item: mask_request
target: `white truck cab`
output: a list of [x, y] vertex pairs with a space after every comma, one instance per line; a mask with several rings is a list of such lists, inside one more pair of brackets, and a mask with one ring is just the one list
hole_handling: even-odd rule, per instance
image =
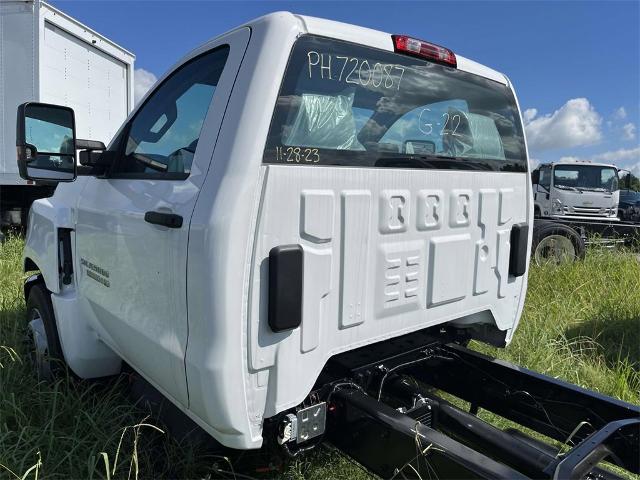
[[619, 170], [615, 165], [596, 163], [585, 161], [571, 161], [542, 164], [532, 172], [532, 178], [536, 217], [548, 217], [570, 219], [598, 219], [617, 220], [619, 197]]
[[[40, 182], [60, 182], [53, 197], [36, 201], [30, 213], [24, 257], [25, 269], [41, 271], [25, 284], [30, 326], [37, 348], [59, 355], [79, 378], [92, 378], [117, 374], [124, 361], [223, 445], [244, 449], [261, 447], [265, 422], [294, 410], [317, 391], [319, 377], [331, 357], [439, 325], [500, 346], [508, 344], [517, 326], [525, 298], [533, 212], [526, 145], [519, 107], [510, 81], [502, 74], [438, 46], [420, 40], [326, 20], [279, 12], [262, 17], [213, 39], [186, 56], [165, 75], [132, 112], [108, 147], [76, 140], [72, 110], [50, 105], [23, 104], [17, 125], [20, 174]], [[79, 168], [74, 161], [76, 148], [81, 148]]]

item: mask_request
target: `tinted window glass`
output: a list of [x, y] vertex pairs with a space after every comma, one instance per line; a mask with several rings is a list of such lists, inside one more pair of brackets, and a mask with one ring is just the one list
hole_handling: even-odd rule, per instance
[[593, 165], [558, 165], [554, 167], [554, 187], [559, 189], [589, 191], [614, 191], [618, 189], [618, 176], [616, 168]]
[[263, 159], [267, 163], [385, 167], [477, 169], [503, 171], [526, 171], [526, 155], [518, 110], [511, 90], [505, 85], [455, 69], [411, 57], [321, 37], [305, 36], [299, 39], [293, 49], [275, 109]]
[[229, 48], [225, 46], [197, 57], [178, 70], [158, 87], [138, 112], [131, 123], [124, 146], [123, 156], [112, 173], [123, 175], [133, 175], [137, 177], [174, 179], [188, 177], [203, 123], [229, 52]]

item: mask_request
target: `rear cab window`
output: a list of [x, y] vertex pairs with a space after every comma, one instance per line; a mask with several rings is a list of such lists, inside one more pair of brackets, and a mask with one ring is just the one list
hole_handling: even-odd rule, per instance
[[527, 170], [526, 154], [519, 113], [513, 93], [508, 86], [483, 77], [421, 59], [319, 36], [306, 35], [299, 38], [293, 49], [276, 104], [263, 157], [263, 163], [292, 165], [455, 169], [523, 172]]

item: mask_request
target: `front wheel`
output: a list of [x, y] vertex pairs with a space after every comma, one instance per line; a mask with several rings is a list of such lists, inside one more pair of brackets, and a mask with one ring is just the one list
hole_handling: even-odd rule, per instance
[[55, 322], [55, 318], [50, 295], [43, 284], [37, 284], [31, 288], [27, 302], [27, 322], [26, 340], [28, 356], [40, 380], [53, 381], [67, 370]]

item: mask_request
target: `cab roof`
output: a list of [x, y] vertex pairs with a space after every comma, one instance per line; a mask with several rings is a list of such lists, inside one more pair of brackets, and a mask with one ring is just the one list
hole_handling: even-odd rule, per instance
[[589, 166], [604, 167], [608, 167], [617, 168], [617, 166], [612, 164], [593, 162], [590, 161], [570, 160], [563, 161], [551, 162], [540, 164], [540, 166], [548, 166], [571, 165], [580, 165]]
[[[277, 21], [281, 27], [283, 19], [298, 27], [300, 34], [314, 34], [365, 45], [384, 50], [394, 52], [394, 47], [391, 34], [389, 33], [341, 22], [309, 16], [295, 14], [286, 12], [275, 12], [255, 19], [244, 24], [250, 27], [259, 23], [263, 24], [268, 28]], [[457, 69], [464, 71], [507, 85], [510, 83], [504, 74], [464, 57], [456, 53]], [[405, 32], [393, 32], [397, 34], [405, 34]], [[429, 41], [426, 34], [423, 39]]]

